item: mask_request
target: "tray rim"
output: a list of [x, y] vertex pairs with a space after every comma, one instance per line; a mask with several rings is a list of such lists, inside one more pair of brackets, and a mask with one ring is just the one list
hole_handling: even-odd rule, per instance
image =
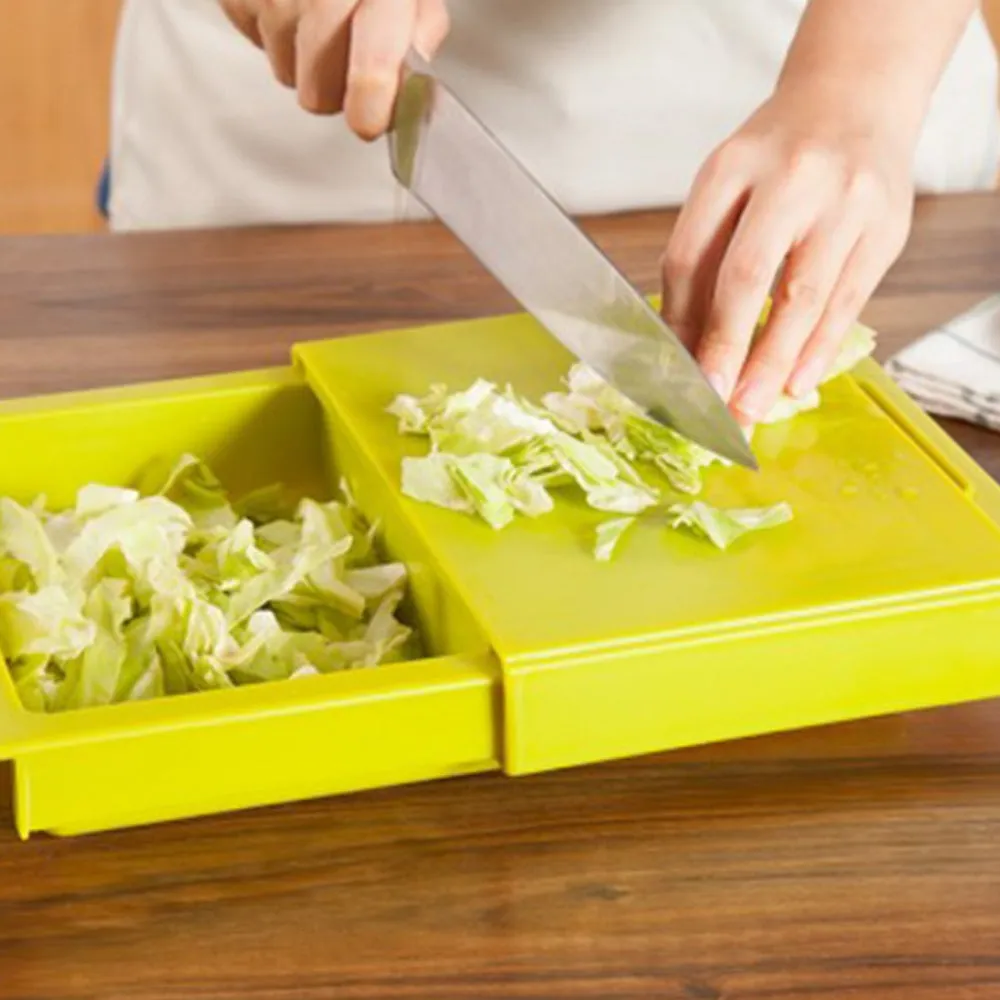
[[[340, 708], [377, 698], [414, 696], [451, 688], [497, 683], [500, 677], [495, 655], [485, 641], [480, 647], [380, 667], [298, 679], [295, 684], [275, 682], [215, 691], [204, 691], [57, 713], [41, 713], [25, 709], [17, 695], [10, 672], [0, 656], [0, 762], [34, 751], [61, 749], [88, 743], [139, 737], [146, 733], [243, 722], [260, 716], [287, 715]], [[26, 422], [63, 418], [68, 414], [134, 408], [272, 389], [299, 388], [315, 395], [294, 364], [232, 372], [142, 382], [118, 387], [101, 387], [0, 400], [0, 426], [13, 427]]]

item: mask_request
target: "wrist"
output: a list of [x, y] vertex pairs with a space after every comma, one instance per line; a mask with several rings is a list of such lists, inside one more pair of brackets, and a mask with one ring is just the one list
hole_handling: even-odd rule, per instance
[[809, 0], [779, 80], [775, 98], [804, 107], [806, 115], [826, 115], [835, 128], [865, 131], [872, 139], [916, 145], [936, 84], [976, 5], [975, 0]]
[[812, 71], [797, 71], [789, 65], [781, 75], [775, 89], [772, 102], [793, 109], [821, 126], [831, 123], [839, 133], [866, 137], [912, 148], [916, 146], [926, 111], [926, 102], [910, 81], [893, 81], [882, 73], [827, 73]]

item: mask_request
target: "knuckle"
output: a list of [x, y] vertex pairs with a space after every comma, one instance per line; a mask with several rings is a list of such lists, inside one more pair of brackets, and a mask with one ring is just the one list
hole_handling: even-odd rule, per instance
[[868, 295], [861, 285], [852, 281], [844, 283], [838, 288], [835, 298], [835, 308], [830, 311], [839, 316], [847, 317], [847, 322], [853, 322], [857, 317], [866, 303]]
[[782, 382], [788, 377], [800, 351], [800, 344], [787, 337], [775, 337], [770, 339], [756, 351], [753, 360], [754, 368], [758, 373], [769, 381]]
[[727, 339], [723, 339], [716, 336], [706, 336], [698, 346], [697, 351], [698, 360], [704, 370], [718, 373], [723, 379], [731, 384], [735, 382], [745, 356], [741, 346]]
[[682, 280], [690, 277], [694, 272], [696, 265], [695, 255], [686, 245], [670, 243], [660, 259], [660, 269], [667, 282]]
[[734, 402], [736, 411], [754, 423], [765, 418], [779, 397], [791, 374], [794, 366], [793, 362], [780, 362], [775, 359], [758, 356], [751, 356], [742, 372], [739, 385]]
[[788, 170], [792, 177], [812, 180], [821, 176], [840, 173], [839, 158], [824, 144], [808, 138], [797, 143], [791, 148], [788, 158]]
[[700, 332], [692, 322], [685, 304], [681, 302], [674, 301], [669, 292], [666, 288], [663, 293], [661, 305], [661, 314], [664, 320], [672, 327], [674, 332], [689, 349], [694, 349], [698, 344]]
[[820, 285], [813, 277], [792, 275], [782, 283], [777, 296], [781, 305], [810, 314], [818, 314], [823, 304], [823, 293]]
[[704, 161], [699, 171], [699, 179], [710, 184], [725, 175], [728, 155], [727, 146], [723, 145], [711, 153]]
[[706, 367], [722, 371], [733, 369], [739, 370], [747, 356], [750, 346], [749, 338], [730, 321], [723, 319], [717, 311], [710, 319], [706, 330], [699, 343], [698, 350], [699, 360], [705, 363]]
[[723, 270], [720, 276], [720, 284], [733, 288], [739, 291], [754, 291], [768, 287], [773, 276], [769, 274], [763, 260], [760, 255], [744, 252], [735, 255], [723, 264]]
[[884, 205], [887, 201], [886, 185], [882, 177], [876, 171], [866, 167], [860, 167], [849, 172], [844, 181], [844, 192], [848, 201], [865, 208], [876, 208]]
[[738, 172], [745, 170], [747, 164], [753, 157], [753, 145], [751, 141], [742, 136], [738, 135], [728, 139], [715, 149], [705, 160], [700, 172], [702, 180], [710, 183], [720, 180]]

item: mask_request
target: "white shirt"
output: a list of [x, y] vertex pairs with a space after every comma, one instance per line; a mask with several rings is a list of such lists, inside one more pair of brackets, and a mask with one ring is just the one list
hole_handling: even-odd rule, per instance
[[[572, 213], [597, 213], [679, 204], [703, 160], [770, 92], [807, 0], [450, 0], [454, 30], [435, 64], [437, 71]], [[214, 0], [126, 0], [117, 49], [113, 88], [110, 221], [116, 230], [321, 221], [374, 221], [399, 217], [402, 205], [382, 142], [367, 146], [348, 132], [342, 119], [312, 116], [298, 108], [294, 93], [274, 82], [266, 58], [230, 25]], [[914, 170], [920, 191], [947, 191], [992, 187], [998, 168], [997, 58], [985, 25], [977, 14], [943, 76], [921, 138]]]

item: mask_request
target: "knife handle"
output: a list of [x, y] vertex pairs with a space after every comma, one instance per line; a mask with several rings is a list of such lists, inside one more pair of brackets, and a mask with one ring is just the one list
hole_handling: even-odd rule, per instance
[[397, 180], [405, 187], [411, 188], [417, 159], [417, 153], [425, 124], [430, 113], [433, 100], [434, 77], [428, 62], [411, 48], [405, 60], [402, 77], [388, 137], [389, 158], [392, 171]]

